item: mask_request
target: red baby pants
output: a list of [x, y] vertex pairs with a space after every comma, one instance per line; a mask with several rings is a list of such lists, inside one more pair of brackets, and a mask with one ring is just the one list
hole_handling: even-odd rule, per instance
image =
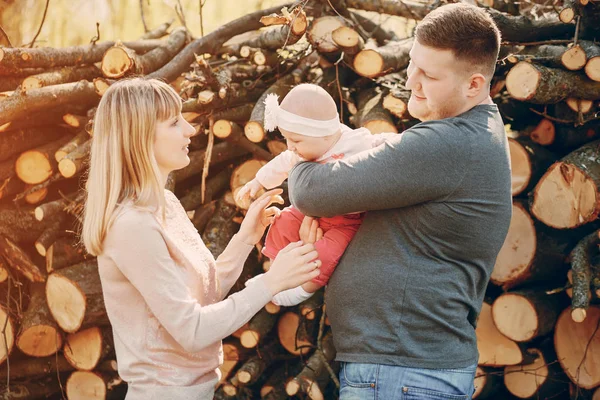
[[[315, 243], [315, 247], [318, 253], [321, 262], [320, 275], [311, 282], [321, 285], [326, 285], [344, 251], [362, 223], [364, 213], [350, 214], [328, 218], [318, 218], [319, 225], [323, 232], [323, 238]], [[298, 210], [291, 206], [284, 209], [269, 228], [262, 253], [271, 259], [275, 258], [279, 252], [290, 243], [300, 241], [299, 230], [305, 216]]]

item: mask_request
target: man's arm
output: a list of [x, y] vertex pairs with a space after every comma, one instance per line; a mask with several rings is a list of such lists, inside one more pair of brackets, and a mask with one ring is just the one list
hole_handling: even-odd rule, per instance
[[401, 135], [370, 151], [357, 154], [345, 160], [327, 164], [301, 163], [295, 166], [291, 171], [288, 179], [289, 197], [292, 204], [306, 215], [324, 217], [328, 217], [355, 212], [405, 207], [445, 197], [457, 188], [466, 171], [470, 156], [470, 146], [464, 135], [447, 122], [436, 121], [411, 128]]

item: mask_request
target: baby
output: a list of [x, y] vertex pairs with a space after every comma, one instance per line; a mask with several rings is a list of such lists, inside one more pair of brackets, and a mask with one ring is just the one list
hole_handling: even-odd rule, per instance
[[[302, 84], [293, 88], [285, 97], [279, 106], [277, 95], [269, 94], [265, 101], [265, 114], [264, 127], [268, 132], [278, 128], [287, 143], [288, 150], [283, 152], [260, 169], [253, 180], [247, 183], [238, 193], [238, 199], [252, 198], [263, 188], [270, 189], [281, 185], [294, 165], [303, 161], [312, 161], [322, 163], [334, 162], [373, 148], [398, 134], [392, 133], [372, 134], [366, 128], [352, 129], [340, 123], [335, 101], [325, 90], [315, 84]], [[361, 224], [364, 213], [358, 213], [326, 218], [318, 218], [319, 226], [323, 234], [315, 243], [321, 264], [319, 276], [312, 281], [298, 287], [281, 292], [272, 299], [275, 304], [283, 306], [296, 305], [312, 296], [312, 294], [327, 283], [339, 260]], [[304, 217], [295, 207], [291, 206], [284, 209], [269, 228], [262, 253], [273, 260], [278, 252], [290, 243], [299, 241], [299, 230]]]

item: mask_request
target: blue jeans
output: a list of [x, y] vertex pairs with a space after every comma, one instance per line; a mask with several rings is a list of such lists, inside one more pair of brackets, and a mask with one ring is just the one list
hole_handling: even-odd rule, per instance
[[453, 369], [435, 369], [413, 368], [398, 366], [378, 364], [348, 363], [342, 362], [340, 372], [340, 400], [466, 400], [471, 399], [474, 391], [474, 380], [477, 364], [465, 368]]

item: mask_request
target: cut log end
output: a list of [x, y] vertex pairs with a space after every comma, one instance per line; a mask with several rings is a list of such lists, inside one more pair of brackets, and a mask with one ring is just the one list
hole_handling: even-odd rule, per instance
[[106, 77], [115, 79], [123, 77], [129, 71], [134, 67], [134, 60], [123, 47], [117, 46], [106, 51], [102, 59], [101, 70], [104, 76]]
[[4, 327], [0, 332], [0, 339], [2, 344], [4, 344], [0, 346], [0, 365], [5, 361], [7, 357], [11, 352], [14, 345], [15, 333], [13, 324], [11, 318], [9, 318], [8, 314], [2, 306], [0, 306], [0, 326]]
[[399, 118], [403, 118], [407, 111], [407, 103], [403, 100], [395, 97], [391, 94], [389, 94], [384, 97], [383, 103], [383, 107], [389, 111], [394, 115]]
[[43, 85], [41, 81], [35, 76], [30, 76], [26, 78], [22, 81], [21, 87], [24, 92], [25, 90], [25, 92], [29, 90], [41, 88]]
[[310, 350], [311, 342], [297, 338], [297, 332], [301, 322], [299, 316], [293, 312], [287, 312], [279, 318], [277, 327], [279, 340], [284, 348], [290, 353], [296, 355], [307, 354]]
[[363, 50], [356, 55], [353, 62], [354, 69], [362, 76], [369, 77], [375, 77], [381, 74], [383, 70], [384, 65], [384, 61], [382, 56], [374, 50], [370, 49], [365, 49], [367, 50]]
[[493, 283], [499, 285], [506, 285], [519, 278], [530, 265], [534, 257], [536, 250], [536, 231], [532, 219], [525, 209], [519, 203], [514, 203], [512, 210], [512, 216], [507, 236], [503, 245], [498, 255], [491, 277]]
[[322, 54], [338, 51], [338, 48], [332, 38], [332, 32], [345, 25], [341, 17], [326, 16], [325, 17], [321, 17], [314, 20], [308, 33], [308, 39], [315, 49], [316, 49]]
[[548, 119], [544, 118], [540, 122], [530, 134], [531, 140], [541, 145], [546, 146], [551, 144], [554, 142], [556, 134], [554, 123]]
[[568, 23], [572, 22], [575, 16], [575, 12], [574, 12], [573, 8], [569, 7], [560, 11], [559, 16], [560, 21], [564, 23]]
[[245, 125], [244, 130], [245, 135], [251, 142], [255, 143], [259, 143], [263, 141], [266, 135], [262, 124], [256, 121], [250, 121]]
[[76, 332], [82, 324], [86, 308], [86, 299], [84, 295], [74, 282], [58, 274], [54, 273], [48, 277], [46, 285], [46, 296], [48, 305], [52, 315], [61, 328], [65, 331], [71, 333]]
[[53, 169], [51, 164], [47, 157], [42, 153], [35, 150], [31, 150], [23, 153], [17, 158], [15, 165], [15, 170], [17, 175], [23, 182], [35, 185], [43, 182], [53, 174]]
[[485, 302], [482, 307], [476, 331], [477, 341], [477, 346], [480, 354], [479, 361], [479, 365], [490, 366], [496, 366], [517, 365], [523, 361], [523, 355], [518, 345], [498, 331], [493, 321], [491, 306]]
[[260, 340], [260, 335], [259, 333], [252, 330], [245, 330], [240, 336], [240, 342], [244, 348], [255, 348], [258, 344]]
[[280, 312], [281, 308], [280, 306], [273, 303], [274, 302], [270, 302], [265, 305], [265, 309], [268, 313], [273, 314], [277, 314]]
[[510, 95], [517, 100], [526, 101], [532, 98], [535, 94], [541, 79], [541, 75], [533, 65], [527, 62], [518, 62], [509, 72], [506, 79], [506, 87]]
[[536, 310], [529, 300], [525, 297], [517, 294], [509, 293], [505, 293], [496, 299], [492, 307], [492, 313], [494, 322], [499, 331], [510, 339], [519, 342], [531, 340], [535, 335], [538, 330], [538, 316]]
[[512, 195], [515, 196], [521, 193], [529, 184], [532, 174], [531, 162], [527, 150], [516, 140], [509, 138], [509, 149], [511, 160], [511, 177]]
[[582, 323], [586, 319], [587, 315], [587, 313], [585, 309], [581, 308], [576, 308], [571, 311], [571, 317], [574, 322], [578, 323]]
[[71, 374], [66, 383], [66, 394], [68, 399], [104, 400], [106, 399], [107, 389], [104, 379], [95, 373], [86, 371], [76, 371]]
[[227, 120], [217, 120], [213, 125], [213, 132], [215, 136], [216, 137], [222, 139], [229, 137], [233, 132], [234, 128], [234, 126], [232, 122]]
[[75, 162], [74, 161], [67, 158], [62, 158], [58, 165], [59, 172], [66, 178], [69, 178], [74, 176], [76, 174], [77, 170], [77, 166]]
[[534, 199], [532, 203], [531, 212], [538, 219], [547, 225], [558, 229], [573, 228], [581, 225], [595, 218], [595, 214], [598, 201], [597, 188], [593, 180], [583, 171], [571, 164], [559, 162], [551, 166], [535, 188], [533, 193]]
[[600, 337], [597, 331], [598, 324], [600, 320], [600, 307], [596, 306], [591, 306], [587, 311], [587, 317], [583, 322], [579, 323], [573, 321], [569, 307], [563, 311], [559, 317], [555, 326], [554, 335], [554, 346], [558, 360], [563, 369], [572, 382], [585, 389], [591, 389], [600, 385]]
[[301, 386], [299, 382], [295, 379], [293, 379], [287, 383], [285, 387], [286, 393], [290, 396], [294, 396], [299, 393]]
[[515, 396], [523, 399], [530, 398], [535, 395], [548, 378], [549, 374], [549, 369], [545, 360], [540, 350], [531, 348], [530, 352], [534, 352], [537, 356], [532, 364], [513, 366], [507, 366], [504, 370], [504, 380], [506, 388]]
[[587, 61], [587, 57], [585, 51], [579, 45], [575, 45], [563, 53], [561, 57], [561, 61], [564, 67], [570, 70], [580, 70], [585, 66]]
[[585, 72], [588, 77], [592, 80], [598, 82], [600, 82], [600, 56], [596, 56], [598, 57], [591, 58], [587, 63], [585, 67]]
[[17, 340], [17, 346], [22, 352], [30, 356], [37, 357], [45, 357], [56, 353], [62, 346], [62, 339], [59, 331], [55, 327], [46, 325], [35, 325], [20, 333], [20, 334]]
[[66, 360], [74, 367], [79, 370], [91, 371], [97, 366], [102, 355], [102, 348], [103, 342], [101, 330], [97, 327], [93, 327], [73, 334], [68, 335], [64, 348], [64, 355]]
[[570, 109], [571, 109], [575, 112], [587, 113], [590, 112], [593, 106], [593, 101], [584, 99], [571, 98], [567, 98], [566, 102]]
[[363, 127], [368, 129], [372, 134], [377, 134], [387, 132], [393, 132], [397, 133], [398, 131], [395, 125], [385, 120], [371, 120], [364, 123]]

